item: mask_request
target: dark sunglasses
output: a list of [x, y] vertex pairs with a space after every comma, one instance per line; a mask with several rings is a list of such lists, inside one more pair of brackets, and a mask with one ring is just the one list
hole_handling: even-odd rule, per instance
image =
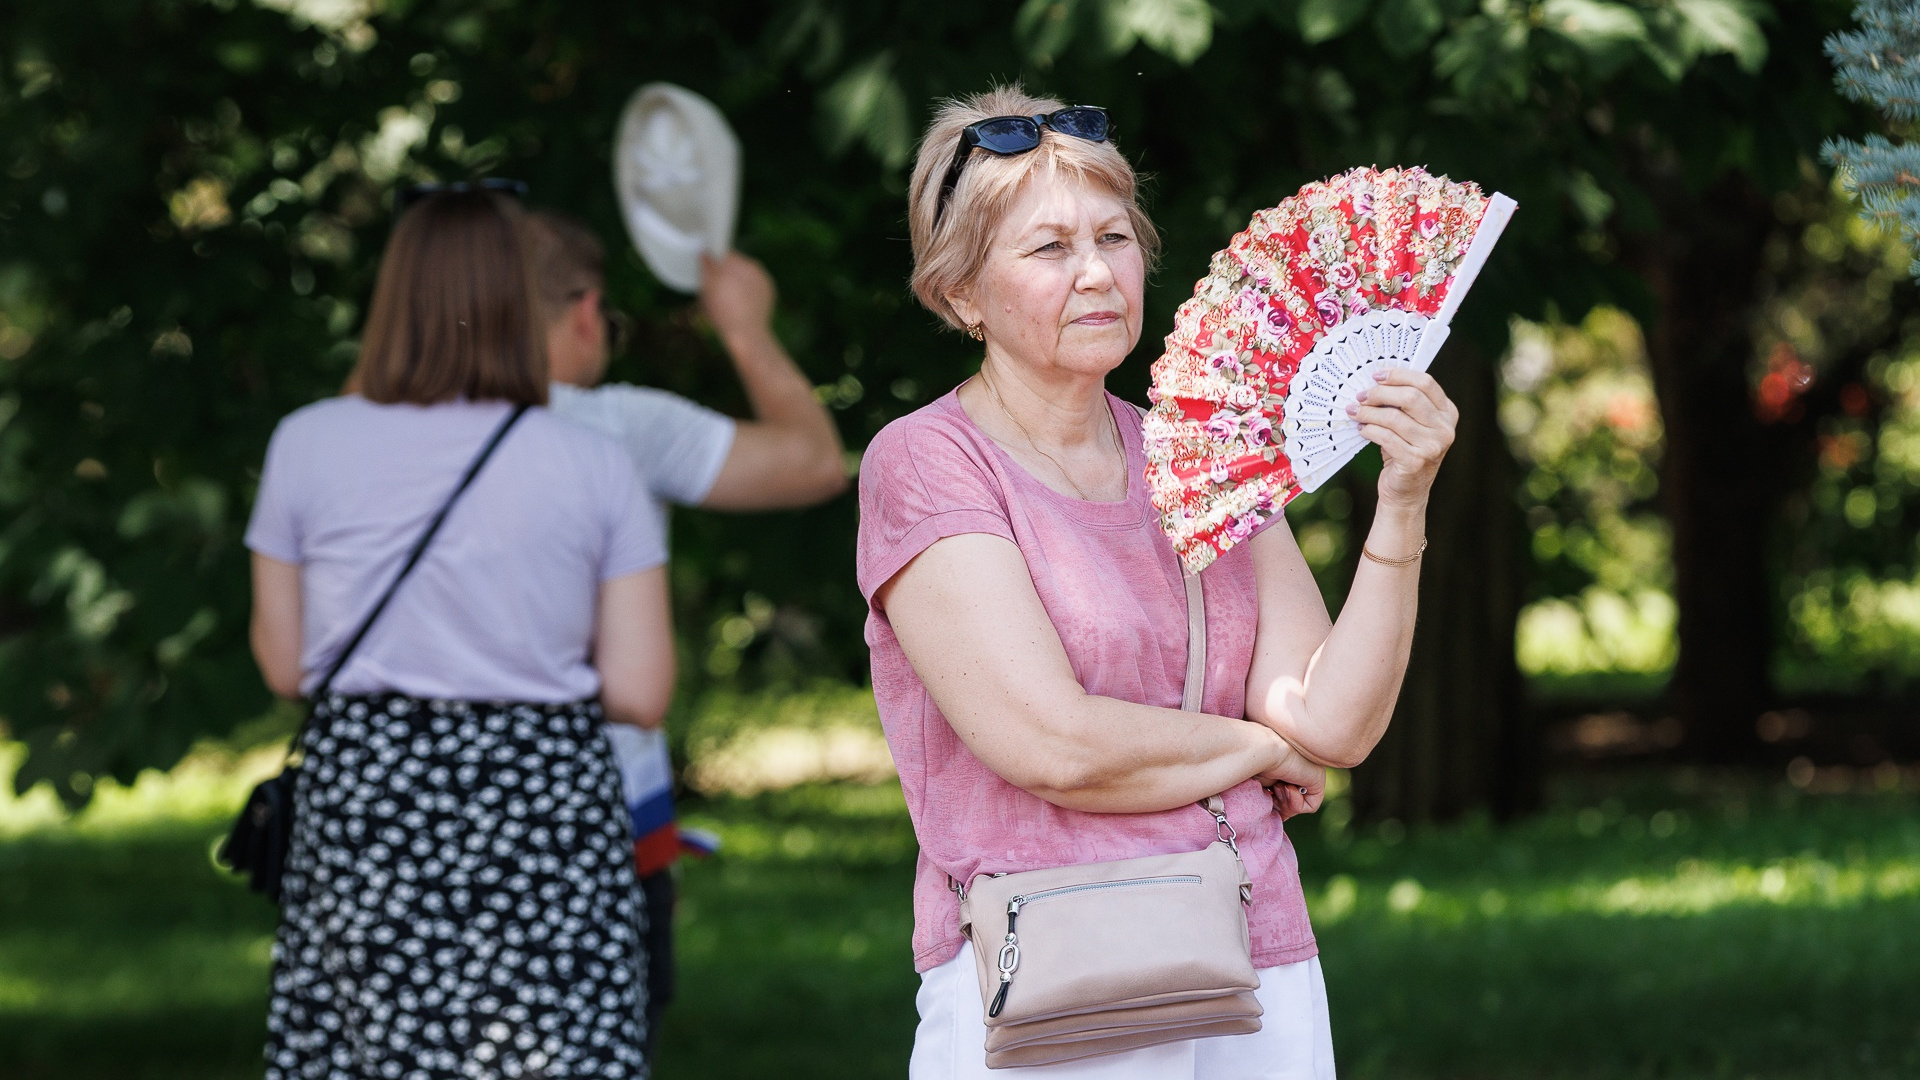
[[[633, 336], [633, 323], [631, 317], [608, 303], [603, 290], [599, 302], [599, 312], [603, 325], [608, 355], [613, 358], [623, 355]], [[590, 289], [581, 289], [568, 294], [569, 302], [576, 302]]]
[[478, 191], [510, 195], [518, 199], [523, 199], [529, 194], [529, 186], [523, 181], [504, 178], [484, 178], [476, 181], [438, 182], [419, 183], [400, 189], [395, 196], [395, 213], [402, 212], [419, 201], [439, 194], [460, 194]]
[[1009, 156], [1033, 151], [1040, 145], [1044, 129], [1093, 142], [1108, 142], [1116, 131], [1103, 107], [1071, 106], [1049, 114], [993, 117], [970, 124], [961, 134], [955, 156], [940, 189], [935, 218], [936, 226], [975, 147], [1002, 156]]

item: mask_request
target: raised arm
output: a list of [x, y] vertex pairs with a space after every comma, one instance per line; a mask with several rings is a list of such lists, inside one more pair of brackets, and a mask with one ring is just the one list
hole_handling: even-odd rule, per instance
[[1124, 813], [1161, 811], [1208, 797], [1252, 777], [1308, 787], [1315, 806], [1323, 774], [1268, 727], [1219, 716], [1148, 706], [1089, 694], [1077, 681], [1059, 637], [1035, 591], [1021, 552], [1003, 537], [964, 533], [936, 541], [876, 592], [876, 604], [884, 611], [910, 663], [959, 737], [984, 764], [1010, 783], [1059, 806], [1082, 811]]
[[738, 422], [733, 445], [703, 506], [716, 509], [746, 511], [808, 506], [835, 496], [847, 487], [843, 444], [828, 411], [814, 396], [812, 385], [777, 340], [770, 324], [776, 296], [772, 280], [757, 262], [736, 252], [719, 259], [706, 257], [702, 303], [742, 381], [754, 419]]
[[1247, 695], [1248, 716], [1271, 727], [1300, 751], [1324, 765], [1347, 768], [1359, 764], [1386, 733], [1409, 659], [1417, 609], [1420, 559], [1407, 559], [1424, 545], [1427, 496], [1437, 469], [1452, 441], [1458, 412], [1435, 381], [1423, 372], [1393, 371], [1386, 382], [1367, 393], [1367, 404], [1357, 411], [1363, 434], [1383, 448], [1379, 503], [1364, 547], [1381, 559], [1362, 557], [1339, 618], [1329, 626], [1323, 604], [1302, 554], [1284, 522], [1270, 528], [1251, 541], [1259, 594], [1259, 621]]

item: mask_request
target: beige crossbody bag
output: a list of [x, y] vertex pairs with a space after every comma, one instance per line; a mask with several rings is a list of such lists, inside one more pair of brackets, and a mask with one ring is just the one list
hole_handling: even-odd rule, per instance
[[[1217, 839], [1199, 851], [976, 877], [960, 893], [961, 928], [972, 940], [986, 1020], [986, 1065], [993, 1069], [1056, 1063], [1193, 1038], [1256, 1032], [1261, 1024], [1246, 912], [1252, 887], [1218, 794], [1200, 804], [1213, 816]], [[1200, 711], [1206, 663], [1204, 602], [1198, 575], [1184, 575], [1190, 640], [1182, 709]]]

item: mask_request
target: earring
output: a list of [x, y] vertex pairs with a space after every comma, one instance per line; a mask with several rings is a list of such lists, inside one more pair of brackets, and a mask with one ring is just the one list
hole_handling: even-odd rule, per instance
[[984, 341], [984, 331], [981, 323], [975, 323], [968, 326], [966, 329], [967, 334], [975, 341]]

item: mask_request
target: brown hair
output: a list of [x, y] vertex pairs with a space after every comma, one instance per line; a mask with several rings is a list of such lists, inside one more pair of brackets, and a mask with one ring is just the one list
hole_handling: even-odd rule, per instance
[[350, 388], [373, 402], [431, 404], [459, 398], [543, 405], [547, 399], [547, 362], [543, 335], [536, 333], [524, 257], [523, 212], [515, 200], [489, 191], [432, 195], [401, 215], [381, 262]]
[[536, 308], [543, 326], [549, 325], [586, 290], [604, 287], [606, 255], [603, 245], [589, 228], [574, 218], [548, 209], [527, 212], [528, 265]]
[[1157, 258], [1161, 239], [1138, 201], [1138, 181], [1130, 164], [1111, 142], [1096, 143], [1043, 129], [1039, 147], [1028, 153], [1004, 157], [976, 148], [941, 213], [939, 209], [940, 189], [966, 126], [995, 116], [1029, 116], [1053, 112], [1066, 106], [1058, 100], [1031, 96], [1017, 82], [966, 97], [942, 101], [920, 144], [909, 186], [909, 227], [915, 264], [910, 284], [922, 304], [956, 329], [966, 328], [946, 298], [969, 287], [980, 272], [995, 232], [1031, 180], [1040, 174], [1094, 186], [1123, 200], [1149, 269]]

